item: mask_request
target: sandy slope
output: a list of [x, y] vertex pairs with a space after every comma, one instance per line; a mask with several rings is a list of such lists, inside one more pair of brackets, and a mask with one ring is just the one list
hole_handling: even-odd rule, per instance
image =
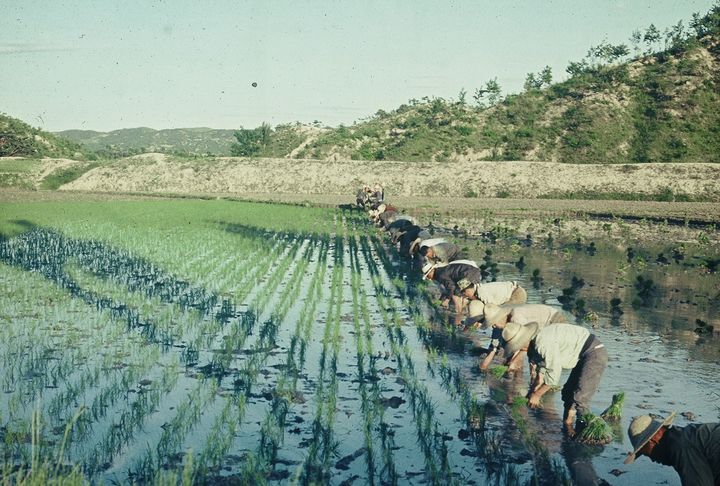
[[710, 198], [720, 202], [720, 164], [573, 165], [543, 162], [469, 162], [429, 163], [300, 160], [224, 158], [174, 161], [162, 154], [145, 154], [94, 169], [61, 189], [80, 191], [111, 191], [198, 194], [282, 193], [287, 194], [353, 194], [362, 183], [382, 182], [388, 194], [397, 196], [504, 197], [530, 199], [550, 195], [603, 192], [653, 194], [669, 189], [675, 193]]

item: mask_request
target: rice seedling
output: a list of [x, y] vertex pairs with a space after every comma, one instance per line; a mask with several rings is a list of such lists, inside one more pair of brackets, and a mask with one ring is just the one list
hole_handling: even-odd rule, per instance
[[492, 367], [488, 370], [490, 373], [494, 378], [499, 379], [503, 377], [507, 371], [508, 370], [508, 366], [501, 365], [497, 365]]
[[603, 411], [600, 415], [600, 417], [607, 421], [611, 420], [616, 421], [620, 419], [622, 415], [622, 408], [624, 404], [625, 396], [625, 392], [620, 392], [613, 395], [611, 405]]
[[612, 432], [608, 424], [602, 417], [589, 413], [581, 416], [581, 422], [582, 424], [575, 438], [579, 442], [586, 444], [599, 445], [603, 445], [612, 441]]

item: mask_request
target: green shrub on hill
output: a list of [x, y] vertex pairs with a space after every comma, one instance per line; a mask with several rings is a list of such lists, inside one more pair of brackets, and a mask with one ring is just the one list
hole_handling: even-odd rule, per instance
[[82, 149], [79, 144], [33, 127], [22, 121], [4, 114], [0, 112], [0, 157], [70, 157], [79, 155]]

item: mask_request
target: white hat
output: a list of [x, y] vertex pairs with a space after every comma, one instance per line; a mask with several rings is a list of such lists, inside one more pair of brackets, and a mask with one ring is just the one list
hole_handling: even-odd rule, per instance
[[508, 316], [512, 310], [512, 307], [506, 306], [499, 306], [495, 304], [489, 303], [485, 305], [484, 311], [486, 323], [490, 326], [494, 326], [496, 324], [500, 322], [506, 322]]
[[469, 317], [481, 317], [485, 315], [485, 305], [482, 301], [478, 300], [472, 300], [469, 304], [468, 309], [468, 313]]
[[676, 415], [674, 411], [672, 414], [662, 421], [655, 419], [648, 415], [642, 415], [633, 419], [628, 429], [628, 434], [634, 449], [625, 459], [624, 464], [630, 464], [634, 461], [639, 450], [664, 426], [670, 425]]
[[387, 205], [385, 204], [380, 204], [378, 207], [377, 212], [378, 210], [378, 214], [385, 212], [386, 208], [387, 210]]
[[503, 345], [505, 356], [511, 357], [514, 353], [528, 345], [532, 339], [538, 332], [539, 326], [537, 322], [531, 322], [524, 325], [509, 321], [503, 330], [502, 337], [504, 343]]

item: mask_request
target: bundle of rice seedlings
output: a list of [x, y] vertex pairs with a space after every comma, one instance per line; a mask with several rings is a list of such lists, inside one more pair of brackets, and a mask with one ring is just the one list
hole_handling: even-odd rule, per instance
[[581, 419], [584, 425], [576, 437], [577, 441], [585, 444], [596, 445], [602, 445], [607, 444], [612, 441], [612, 432], [609, 426], [602, 417], [589, 413], [584, 415], [583, 415]]
[[491, 375], [498, 379], [502, 378], [508, 369], [508, 366], [501, 365], [497, 365], [489, 369]]
[[515, 407], [527, 406], [529, 401], [526, 397], [521, 396], [517, 396], [515, 397], [514, 397], [512, 402], [512, 406]]
[[606, 420], [612, 420], [616, 421], [620, 419], [622, 414], [622, 409], [624, 402], [625, 395], [624, 392], [622, 392], [613, 395], [611, 405], [601, 413], [601, 417]]

